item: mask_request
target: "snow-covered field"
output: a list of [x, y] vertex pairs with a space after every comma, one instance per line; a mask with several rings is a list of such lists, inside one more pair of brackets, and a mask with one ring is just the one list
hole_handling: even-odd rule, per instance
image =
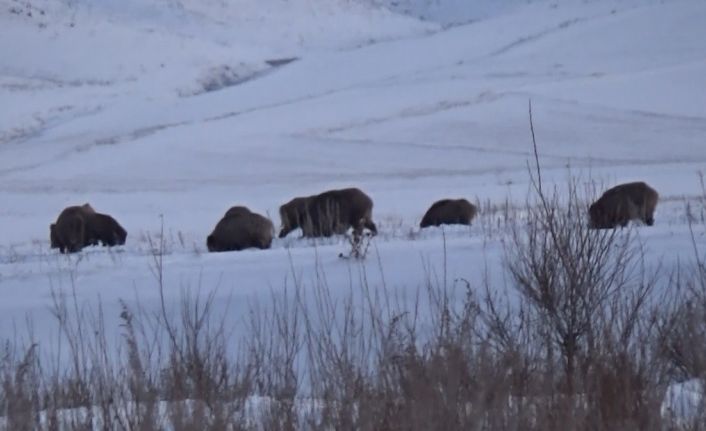
[[[359, 283], [364, 266], [368, 283], [402, 290], [416, 288], [443, 265], [444, 243], [440, 229], [419, 233], [416, 225], [432, 201], [445, 197], [465, 197], [491, 203], [524, 203], [528, 188], [527, 163], [531, 156], [527, 101], [531, 99], [544, 179], [562, 184], [570, 174], [605, 185], [645, 179], [662, 195], [654, 227], [638, 229], [651, 261], [692, 254], [684, 202], [704, 209], [698, 172], [706, 171], [706, 7], [702, 0], [489, 1], [399, 2], [337, 1], [245, 0], [231, 3], [217, 0], [31, 1], [0, 0], [0, 316], [0, 338], [11, 338], [32, 316], [35, 333], [48, 340], [56, 329], [48, 312], [52, 290], [73, 287], [79, 301], [102, 301], [108, 321], [117, 322], [120, 298], [148, 309], [159, 305], [149, 240], [165, 230], [164, 269], [168, 299], [176, 300], [185, 287], [215, 290], [236, 325], [251, 299], [280, 289], [295, 276], [306, 284], [323, 269], [332, 288]], [[271, 250], [207, 254], [204, 240], [225, 210], [236, 203], [270, 216], [278, 225], [278, 206], [291, 198], [343, 186], [359, 186], [375, 200], [374, 217], [381, 231], [364, 263], [338, 259], [349, 248], [343, 238], [318, 243], [289, 237], [275, 241]], [[65, 206], [86, 203], [117, 218], [128, 231], [127, 245], [113, 249], [90, 248], [69, 257], [49, 249], [49, 225]], [[478, 226], [446, 229], [447, 279], [478, 279], [485, 265], [499, 266], [503, 245]], [[706, 248], [706, 237], [699, 235], [697, 245]]]

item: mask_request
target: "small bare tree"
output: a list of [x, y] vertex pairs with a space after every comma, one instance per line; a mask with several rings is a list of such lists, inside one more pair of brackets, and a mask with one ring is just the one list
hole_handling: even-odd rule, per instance
[[575, 179], [569, 179], [568, 194], [564, 198], [556, 188], [548, 191], [543, 183], [530, 103], [529, 112], [536, 169], [529, 171], [534, 198], [527, 201], [527, 224], [514, 226], [506, 251], [506, 265], [516, 288], [526, 301], [547, 340], [545, 358], [549, 362], [555, 361], [557, 351], [563, 367], [563, 390], [570, 394], [575, 392], [575, 380], [581, 357], [594, 348], [599, 334], [594, 330], [598, 316], [605, 311], [614, 295], [628, 285], [636, 256], [632, 232], [628, 230], [622, 232], [590, 229], [585, 220], [587, 206], [579, 195], [578, 184]]

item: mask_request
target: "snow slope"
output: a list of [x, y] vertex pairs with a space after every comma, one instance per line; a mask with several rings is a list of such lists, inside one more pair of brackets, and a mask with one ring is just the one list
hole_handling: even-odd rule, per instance
[[[444, 271], [442, 230], [417, 231], [416, 225], [427, 207], [437, 198], [459, 196], [495, 203], [524, 203], [528, 185], [527, 162], [531, 155], [527, 105], [530, 98], [546, 181], [562, 183], [571, 174], [606, 185], [642, 178], [661, 194], [656, 227], [639, 229], [651, 262], [690, 253], [684, 205], [701, 194], [697, 172], [706, 170], [706, 5], [701, 0], [510, 2], [501, 9], [461, 2], [413, 3], [403, 16], [384, 3], [274, 0], [245, 2], [233, 8], [220, 1], [32, 2], [40, 9], [8, 12], [20, 2], [0, 1], [0, 201], [0, 333], [9, 337], [28, 314], [36, 320], [34, 331], [47, 339], [55, 329], [47, 314], [52, 290], [74, 287], [78, 299], [93, 305], [99, 297], [109, 319], [118, 319], [118, 299], [156, 308], [158, 299], [148, 238], [155, 238], [163, 223], [166, 235], [165, 273], [168, 299], [175, 302], [183, 288], [218, 289], [219, 302], [237, 324], [250, 300], [280, 289], [295, 276], [309, 284], [322, 269], [334, 290], [362, 284], [363, 270], [369, 283], [408, 293]], [[240, 204], [267, 215], [278, 225], [277, 207], [292, 197], [350, 185], [361, 187], [375, 200], [374, 216], [381, 232], [364, 264], [338, 259], [347, 246], [342, 238], [313, 243], [292, 236], [274, 242], [272, 250], [205, 254], [205, 238], [228, 206]], [[64, 206], [86, 202], [116, 217], [129, 232], [127, 245], [113, 250], [91, 248], [68, 258], [48, 249], [48, 226]], [[502, 243], [478, 226], [446, 229], [448, 279], [476, 279], [486, 264], [497, 269], [502, 259]], [[267, 60], [298, 58], [274, 67]], [[697, 237], [698, 246], [706, 246], [704, 235]]]

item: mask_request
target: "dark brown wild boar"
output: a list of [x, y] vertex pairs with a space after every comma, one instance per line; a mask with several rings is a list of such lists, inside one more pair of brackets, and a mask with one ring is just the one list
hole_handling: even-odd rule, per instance
[[86, 245], [92, 243], [92, 238], [87, 237], [85, 226], [87, 218], [95, 214], [93, 208], [87, 203], [80, 206], [71, 206], [64, 209], [57, 218], [56, 222], [50, 225], [50, 236], [51, 248], [59, 248], [61, 253], [71, 253], [79, 251]]
[[639, 220], [651, 227], [654, 223], [654, 213], [659, 197], [658, 193], [644, 182], [633, 182], [618, 185], [604, 192], [602, 196], [589, 207], [589, 226], [598, 229], [607, 229], [619, 226], [624, 227], [632, 220]]
[[259, 214], [253, 213], [243, 206], [231, 208], [221, 220], [217, 224], [213, 231], [207, 238], [207, 248], [211, 252], [237, 251], [249, 248], [256, 248], [265, 249], [270, 248], [274, 233], [274, 227], [271, 221], [267, 218]]
[[430, 226], [439, 226], [443, 224], [459, 224], [470, 225], [472, 220], [477, 215], [477, 208], [466, 199], [443, 199], [436, 202], [427, 210], [420, 223], [420, 228], [424, 228]]
[[101, 243], [107, 246], [121, 245], [125, 243], [127, 234], [124, 228], [110, 215], [98, 213], [88, 204], [80, 206], [71, 206], [64, 209], [60, 214], [56, 222], [50, 225], [50, 239], [52, 248], [59, 248], [62, 253], [67, 252], [71, 253], [79, 251], [84, 247]]
[[304, 237], [327, 237], [337, 234], [344, 234], [349, 228], [353, 228], [354, 237], [360, 238], [365, 228], [369, 229], [372, 234], [377, 234], [377, 228], [372, 219], [373, 200], [358, 188], [344, 188], [346, 189], [329, 190], [313, 196], [296, 198], [280, 207], [280, 215], [282, 219], [282, 229], [279, 236], [283, 237], [296, 228], [301, 227]]

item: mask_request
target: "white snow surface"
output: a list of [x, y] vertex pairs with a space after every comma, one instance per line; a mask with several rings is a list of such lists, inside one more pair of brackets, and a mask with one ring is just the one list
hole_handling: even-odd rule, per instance
[[[294, 275], [307, 284], [323, 269], [333, 290], [359, 284], [363, 267], [369, 283], [404, 292], [419, 286], [443, 265], [444, 242], [440, 228], [418, 233], [417, 223], [432, 201], [446, 197], [523, 204], [528, 188], [527, 162], [532, 158], [527, 105], [530, 98], [545, 181], [563, 183], [570, 174], [606, 185], [644, 179], [661, 194], [654, 227], [637, 228], [652, 262], [692, 254], [684, 202], [698, 205], [702, 191], [697, 173], [706, 169], [706, 3], [702, 0], [638, 1], [419, 1], [244, 0], [236, 2], [209, 0], [0, 1], [0, 229], [0, 335], [9, 339], [30, 315], [40, 340], [51, 340], [56, 329], [49, 311], [52, 289], [74, 289], [78, 299], [90, 305], [102, 300], [107, 318], [116, 324], [120, 299], [151, 309], [158, 304], [148, 237], [156, 237], [162, 223], [168, 238], [164, 266], [168, 299], [175, 302], [184, 288], [217, 289], [218, 302], [237, 324], [251, 299], [275, 293]], [[278, 206], [292, 198], [346, 185], [360, 187], [374, 199], [374, 217], [381, 231], [364, 263], [337, 258], [347, 247], [344, 238], [317, 242], [297, 239], [298, 232], [273, 243], [273, 249], [214, 254], [205, 253], [205, 239], [227, 208], [238, 203], [268, 216], [279, 225]], [[69, 257], [49, 249], [49, 225], [65, 206], [86, 203], [114, 216], [128, 231], [127, 245], [110, 250], [92, 247]], [[502, 243], [485, 238], [477, 226], [445, 229], [448, 279], [477, 279], [485, 266], [501, 266]], [[705, 229], [697, 229], [697, 247], [706, 248]], [[286, 64], [273, 66], [267, 61], [297, 58]]]
[[686, 381], [670, 385], [667, 390], [661, 408], [661, 413], [663, 417], [668, 418], [673, 421], [672, 423], [680, 429], [688, 429], [696, 426], [703, 417], [704, 401], [704, 388], [703, 381], [699, 379], [692, 379]]

